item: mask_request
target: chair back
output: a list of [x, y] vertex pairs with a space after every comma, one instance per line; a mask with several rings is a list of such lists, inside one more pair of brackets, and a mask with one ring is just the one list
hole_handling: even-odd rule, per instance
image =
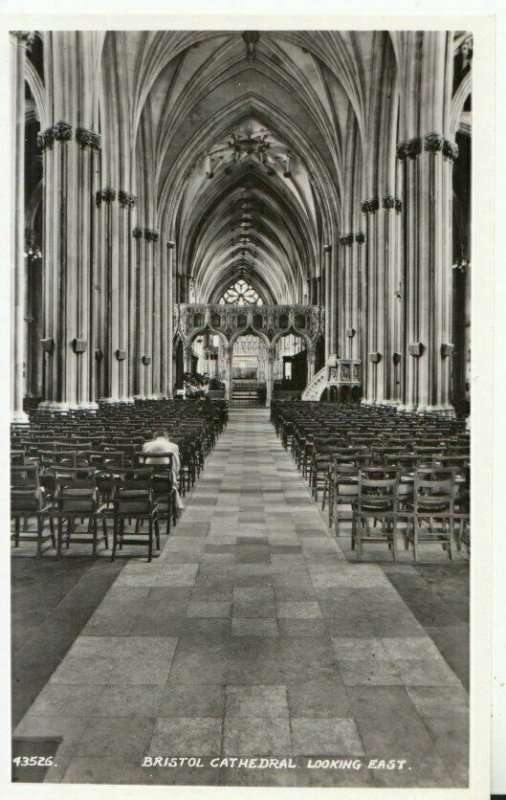
[[37, 465], [29, 465], [19, 466], [11, 466], [11, 489], [10, 498], [11, 512], [34, 512], [42, 509], [43, 505], [43, 495], [40, 487], [39, 478], [39, 469]]
[[393, 513], [397, 511], [398, 499], [399, 471], [394, 467], [368, 467], [359, 470], [358, 479], [358, 514], [368, 514]]
[[449, 473], [445, 469], [444, 474], [438, 474], [437, 470], [432, 472], [427, 469], [422, 469], [415, 472], [414, 487], [414, 510], [415, 514], [426, 513], [424, 514], [449, 513], [453, 513], [455, 496], [457, 487], [455, 481], [455, 474]]

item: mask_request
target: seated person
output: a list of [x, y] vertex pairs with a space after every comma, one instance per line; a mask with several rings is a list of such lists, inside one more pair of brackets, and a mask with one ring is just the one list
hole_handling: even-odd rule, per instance
[[168, 433], [164, 428], [155, 432], [152, 440], [143, 444], [142, 449], [142, 454], [149, 454], [159, 456], [168, 455], [165, 459], [160, 457], [151, 459], [148, 457], [144, 459], [144, 464], [168, 464], [171, 460], [169, 453], [172, 457], [172, 484], [175, 490], [176, 502], [177, 508], [183, 509], [184, 505], [178, 490], [178, 481], [180, 466], [181, 466], [179, 448], [176, 444], [171, 442]]

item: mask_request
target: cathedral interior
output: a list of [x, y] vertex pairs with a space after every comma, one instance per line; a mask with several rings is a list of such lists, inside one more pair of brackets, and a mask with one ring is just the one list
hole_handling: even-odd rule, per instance
[[[469, 603], [469, 491], [472, 37], [468, 31], [225, 30], [83, 31], [11, 31], [12, 200], [11, 327], [12, 704], [14, 781], [246, 786], [465, 787], [468, 783]], [[141, 449], [150, 437], [164, 436], [178, 447], [176, 473], [146, 464]]]

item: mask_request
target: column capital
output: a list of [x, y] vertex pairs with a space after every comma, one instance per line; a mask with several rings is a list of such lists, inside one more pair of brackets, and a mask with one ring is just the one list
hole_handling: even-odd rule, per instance
[[118, 193], [118, 200], [122, 208], [130, 208], [134, 207], [137, 201], [137, 198], [135, 194], [121, 189]]
[[397, 157], [401, 160], [405, 160], [406, 158], [415, 159], [422, 151], [422, 140], [419, 136], [397, 144]]
[[19, 45], [26, 47], [28, 49], [32, 46], [34, 42], [37, 34], [33, 31], [11, 31], [12, 35], [15, 36], [18, 41]]
[[59, 121], [53, 126], [54, 138], [57, 141], [69, 141], [72, 136], [72, 125], [64, 121]]
[[80, 145], [82, 149], [89, 147], [92, 149], [99, 150], [101, 146], [101, 138], [100, 134], [84, 128], [76, 128], [76, 140]]
[[47, 148], [52, 148], [55, 138], [53, 126], [48, 128], [39, 132], [37, 135], [37, 144], [40, 149], [44, 150]]
[[398, 198], [391, 195], [387, 195], [382, 198], [382, 206], [385, 210], [389, 211], [394, 209], [398, 212], [402, 210], [402, 201]]
[[332, 252], [332, 244], [326, 244], [324, 245], [323, 246], [323, 252], [326, 254], [328, 254]]
[[424, 138], [424, 151], [431, 153], [436, 153], [441, 151], [445, 140], [442, 135], [434, 132], [427, 134]]
[[144, 231], [144, 237], [147, 242], [152, 243], [156, 243], [159, 239], [159, 232], [151, 229], [145, 228]]
[[363, 213], [375, 213], [379, 208], [379, 200], [377, 197], [369, 199], [362, 201], [361, 205], [361, 209]]
[[455, 161], [458, 157], [459, 153], [459, 149], [457, 143], [450, 141], [452, 140], [445, 139], [443, 145], [442, 152], [443, 156], [450, 160]]
[[361, 232], [359, 232], [355, 234], [355, 241], [357, 244], [361, 244], [365, 243], [366, 238], [365, 233]]
[[110, 187], [108, 187], [102, 190], [98, 190], [96, 193], [96, 202], [97, 206], [101, 205], [102, 201], [107, 203], [108, 205], [112, 203], [116, 198], [116, 190]]
[[345, 235], [339, 237], [339, 244], [342, 246], [349, 246], [353, 245], [354, 237], [352, 233]]

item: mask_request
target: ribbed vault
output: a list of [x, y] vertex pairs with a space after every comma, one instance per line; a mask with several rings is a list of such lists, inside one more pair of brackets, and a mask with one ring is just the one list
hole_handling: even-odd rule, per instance
[[343, 191], [349, 181], [343, 168], [343, 156], [350, 128], [354, 137], [365, 127], [369, 58], [366, 54], [372, 34], [359, 47], [352, 34], [340, 34], [277, 32], [186, 32], [139, 34], [137, 53], [129, 40], [137, 78], [136, 107], [132, 109], [137, 131], [136, 149], [139, 173], [151, 175], [156, 187], [155, 215], [159, 226], [177, 245], [177, 269], [191, 281], [195, 302], [214, 302], [237, 277], [245, 276], [267, 302], [301, 303], [310, 301], [307, 282], [321, 273], [322, 241], [332, 241], [342, 226]]

